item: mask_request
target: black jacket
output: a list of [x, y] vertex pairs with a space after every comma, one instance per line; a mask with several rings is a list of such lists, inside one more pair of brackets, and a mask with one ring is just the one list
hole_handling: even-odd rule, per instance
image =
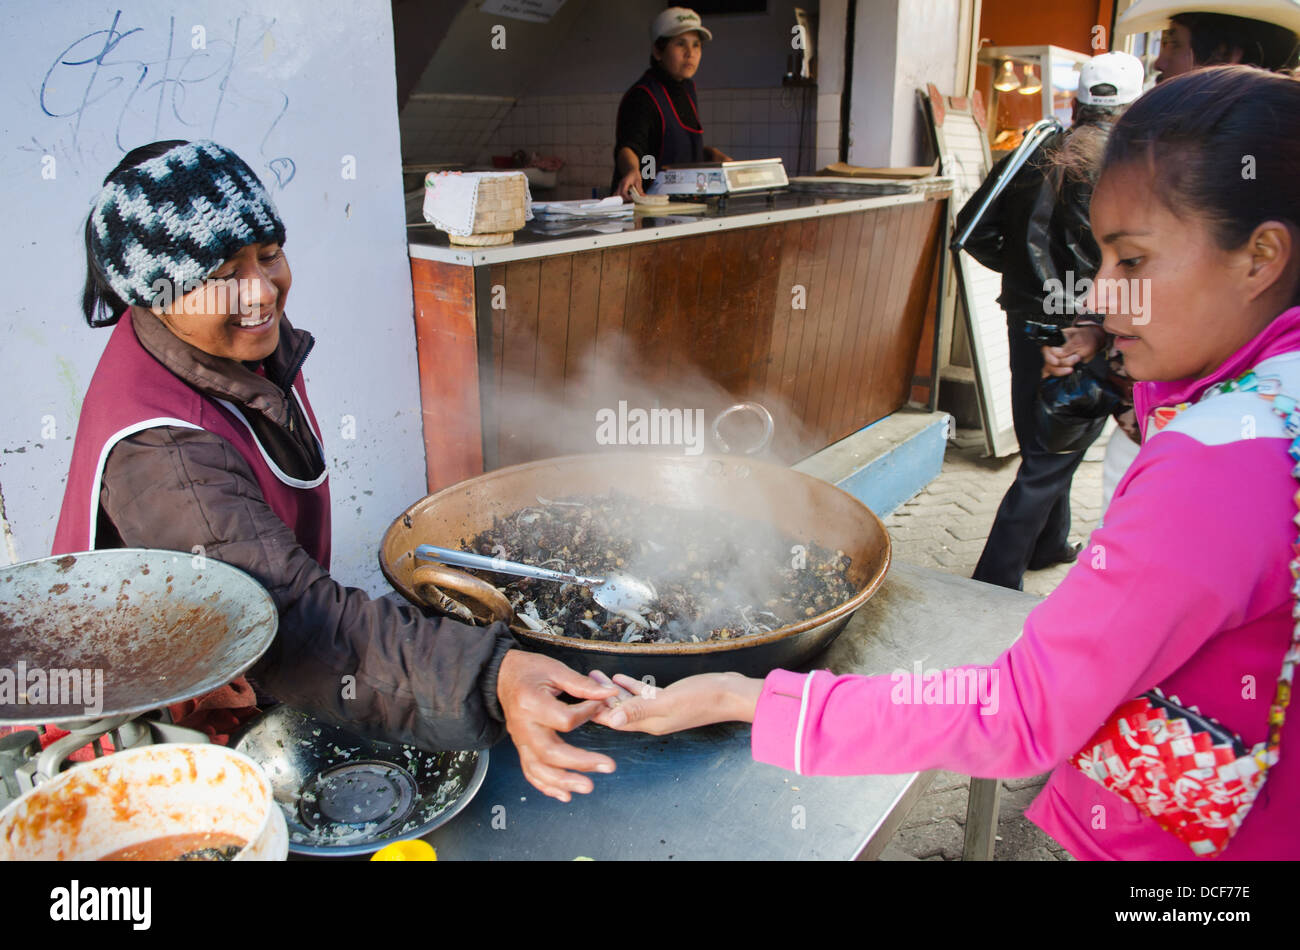
[[[1052, 299], [1052, 290], [1059, 286], [1070, 295], [1070, 274], [1075, 284], [1096, 274], [1101, 254], [1091, 231], [1088, 215], [1093, 186], [1053, 167], [1049, 155], [1064, 144], [1069, 132], [1049, 137], [990, 206], [964, 247], [982, 265], [1002, 274], [1002, 292], [997, 301], [1006, 312], [1068, 326], [1074, 315], [1063, 307], [1060, 295]], [[996, 164], [986, 180], [963, 207], [957, 219], [958, 232], [971, 220], [1011, 155]]]

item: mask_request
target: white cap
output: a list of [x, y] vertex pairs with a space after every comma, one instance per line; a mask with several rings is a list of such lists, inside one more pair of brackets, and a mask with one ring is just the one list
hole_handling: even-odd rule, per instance
[[693, 10], [683, 7], [669, 7], [656, 17], [650, 26], [651, 41], [653, 42], [661, 38], [671, 38], [688, 32], [697, 31], [707, 40], [713, 40], [711, 32], [703, 27], [699, 15]]
[[1122, 14], [1116, 23], [1116, 33], [1121, 35], [1167, 29], [1171, 16], [1190, 13], [1211, 13], [1245, 18], [1277, 25], [1300, 35], [1300, 0], [1140, 0]]
[[[1111, 52], [1096, 56], [1082, 65], [1078, 91], [1079, 104], [1099, 106], [1116, 106], [1130, 104], [1143, 93], [1145, 71], [1141, 61], [1131, 54], [1120, 52]], [[1116, 90], [1114, 94], [1100, 95], [1092, 91], [1102, 85], [1112, 86]]]

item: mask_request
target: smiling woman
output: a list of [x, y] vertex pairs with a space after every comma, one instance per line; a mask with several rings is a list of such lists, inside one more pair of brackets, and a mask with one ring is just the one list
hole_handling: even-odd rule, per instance
[[425, 617], [412, 608], [345, 587], [330, 577], [330, 503], [325, 450], [301, 372], [315, 339], [289, 323], [285, 309], [292, 278], [284, 247], [286, 227], [258, 178], [237, 155], [214, 142], [159, 142], [128, 153], [106, 179], [87, 220], [84, 313], [89, 325], [114, 327], [84, 400], [53, 553], [127, 546], [194, 552], [196, 568], [209, 556], [245, 570], [267, 589], [278, 607], [279, 627], [274, 644], [248, 674], [258, 692], [242, 679], [172, 712], [173, 719], [222, 740], [271, 698], [373, 737], [439, 751], [484, 748], [510, 731], [527, 777], [544, 793], [563, 799], [594, 787], [582, 771], [613, 771], [612, 759], [568, 746], [557, 736], [595, 714], [595, 703], [562, 704], [559, 692], [594, 701], [611, 694], [554, 660], [516, 650], [504, 623], [485, 629]]
[[272, 354], [278, 345], [280, 321], [292, 279], [286, 257], [277, 243], [247, 244], [233, 253], [211, 276], [170, 304], [161, 306], [155, 303], [157, 316], [176, 336], [199, 349], [217, 356], [242, 362], [259, 362]]

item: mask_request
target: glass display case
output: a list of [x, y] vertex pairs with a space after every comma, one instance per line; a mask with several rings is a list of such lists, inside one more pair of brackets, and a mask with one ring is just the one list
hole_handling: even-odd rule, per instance
[[991, 47], [980, 49], [977, 67], [976, 86], [988, 108], [986, 129], [995, 160], [1018, 146], [1025, 130], [1042, 119], [1055, 116], [1067, 127], [1071, 124], [1073, 103], [1076, 99], [1081, 68], [1092, 56], [1053, 46]]

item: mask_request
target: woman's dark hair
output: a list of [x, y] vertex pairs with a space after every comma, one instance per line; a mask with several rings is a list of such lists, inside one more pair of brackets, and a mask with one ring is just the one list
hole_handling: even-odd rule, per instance
[[1224, 64], [1236, 49], [1241, 51], [1241, 64], [1255, 66], [1272, 71], [1290, 70], [1297, 65], [1297, 56], [1300, 52], [1300, 37], [1286, 28], [1262, 21], [1217, 13], [1184, 13], [1170, 18], [1173, 23], [1187, 28], [1190, 34], [1194, 63], [1199, 66]]
[[[659, 37], [653, 43], [655, 50], [662, 56], [671, 38], [667, 37]], [[651, 66], [659, 65], [660, 60], [651, 53], [650, 60]]]
[[1227, 66], [1198, 70], [1164, 82], [1140, 97], [1114, 126], [1107, 144], [1102, 172], [1137, 161], [1151, 172], [1156, 197], [1178, 217], [1204, 219], [1222, 250], [1239, 249], [1262, 222], [1281, 221], [1300, 229], [1300, 80], [1246, 66]]
[[[99, 266], [92, 251], [92, 222], [89, 214], [84, 225], [87, 265], [87, 275], [82, 295], [82, 311], [88, 325], [93, 328], [115, 325], [128, 306], [112, 289], [105, 274]], [[130, 150], [105, 177], [102, 184], [107, 185], [122, 172], [162, 155], [174, 148], [189, 143], [183, 140], [168, 140], [156, 142]]]

